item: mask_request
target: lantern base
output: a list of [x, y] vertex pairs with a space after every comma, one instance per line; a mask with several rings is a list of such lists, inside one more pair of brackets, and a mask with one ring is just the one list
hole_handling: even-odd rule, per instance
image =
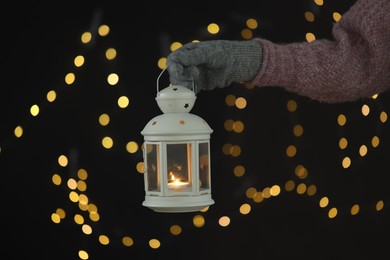
[[156, 212], [167, 213], [179, 213], [200, 211], [206, 207], [211, 205], [215, 203], [210, 194], [205, 195], [193, 196], [184, 196], [180, 197], [178, 196], [164, 197], [150, 196], [146, 195], [145, 200], [142, 205], [148, 207]]

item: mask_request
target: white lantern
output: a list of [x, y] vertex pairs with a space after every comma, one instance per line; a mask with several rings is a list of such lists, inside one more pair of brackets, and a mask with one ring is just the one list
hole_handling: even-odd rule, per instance
[[157, 92], [156, 101], [163, 114], [157, 116], [150, 120], [141, 132], [144, 137], [143, 155], [144, 163], [145, 199], [142, 205], [147, 207], [157, 212], [188, 212], [199, 211], [210, 205], [214, 204], [211, 194], [210, 136], [212, 130], [205, 120], [196, 115], [189, 113], [193, 107], [196, 99], [195, 93], [188, 88], [172, 84], [160, 91], [157, 83]]

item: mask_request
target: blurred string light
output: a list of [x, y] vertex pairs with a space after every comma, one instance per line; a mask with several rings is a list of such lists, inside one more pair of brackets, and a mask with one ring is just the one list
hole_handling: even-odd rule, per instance
[[[254, 202], [259, 203], [266, 199], [276, 197], [282, 193], [283, 189], [287, 192], [295, 191], [298, 195], [316, 196], [318, 189], [317, 184], [308, 182], [309, 170], [304, 164], [298, 164], [293, 171], [296, 179], [287, 180], [284, 184], [275, 184], [269, 187], [265, 187], [259, 188], [251, 187], [246, 190], [245, 196]], [[318, 206], [327, 210], [327, 215], [329, 219], [336, 218], [339, 213], [338, 207], [332, 205], [329, 196], [325, 196], [318, 197]], [[257, 29], [259, 24], [256, 18], [247, 18], [245, 28], [241, 30], [241, 37], [246, 40], [253, 39], [253, 31]], [[224, 129], [229, 132], [240, 134], [244, 132], [245, 124], [240, 120], [234, 120], [229, 118], [224, 121]], [[243, 97], [237, 97], [232, 94], [228, 94], [225, 99], [226, 105], [241, 110], [245, 109], [247, 105], [247, 100]], [[242, 153], [240, 144], [225, 143], [222, 148], [222, 153], [228, 156], [239, 157]], [[285, 154], [289, 158], [295, 159], [298, 152], [299, 147], [293, 144], [286, 146]], [[294, 138], [302, 138], [304, 133], [304, 127], [298, 123], [292, 126], [292, 134]], [[287, 111], [294, 117], [298, 109], [298, 103], [291, 99], [286, 104]], [[244, 176], [246, 172], [245, 165], [240, 164], [233, 167], [233, 173], [236, 177], [240, 178]], [[308, 23], [312, 23], [317, 19], [314, 11], [309, 10], [304, 13], [304, 18]], [[351, 166], [352, 160], [350, 156], [345, 155], [341, 162], [342, 169], [340, 171], [347, 169]], [[244, 215], [249, 214], [252, 206], [248, 203], [243, 203], [239, 208], [239, 212]], [[356, 215], [361, 211], [361, 205], [357, 204], [352, 204], [349, 212], [351, 216]], [[381, 111], [377, 121], [381, 126], [387, 122], [387, 115], [386, 111]], [[362, 144], [359, 149], [360, 157], [356, 160], [362, 160], [368, 151], [368, 145]], [[374, 202], [374, 210], [381, 211], [384, 207], [384, 200], [380, 198]], [[341, 113], [338, 117], [337, 122], [340, 125], [340, 129], [344, 129], [347, 117]], [[341, 136], [339, 143], [340, 149], [344, 151], [348, 144], [348, 140], [346, 136]], [[233, 216], [224, 216], [219, 219], [220, 226], [227, 226]], [[364, 104], [361, 109], [362, 116], [367, 117], [370, 113], [370, 105]], [[379, 144], [380, 138], [376, 135], [372, 137], [370, 148], [376, 148]], [[306, 32], [305, 37], [307, 42], [315, 41], [316, 37], [314, 32]], [[158, 62], [158, 67], [163, 70], [166, 65], [166, 57], [161, 57]], [[338, 22], [342, 17], [339, 12], [333, 12], [332, 15], [333, 22]], [[181, 42], [173, 42], [170, 49], [173, 51], [182, 46]], [[318, 8], [324, 6], [324, 1], [320, 0], [314, 0], [315, 7]], [[215, 33], [209, 29], [219, 27], [214, 22], [207, 27], [211, 35]], [[376, 100], [379, 95], [373, 95], [372, 100]]]

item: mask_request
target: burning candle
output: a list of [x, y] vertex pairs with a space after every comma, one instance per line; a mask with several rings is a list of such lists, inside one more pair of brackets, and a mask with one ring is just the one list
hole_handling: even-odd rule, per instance
[[171, 178], [170, 179], [168, 183], [168, 188], [171, 189], [181, 189], [186, 188], [188, 187], [190, 183], [188, 182], [181, 181], [180, 179], [176, 178], [175, 178], [174, 174], [170, 173]]

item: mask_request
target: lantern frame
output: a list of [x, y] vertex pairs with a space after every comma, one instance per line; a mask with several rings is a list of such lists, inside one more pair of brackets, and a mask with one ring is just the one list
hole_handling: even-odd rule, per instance
[[[141, 132], [144, 137], [143, 149], [145, 200], [141, 204], [157, 212], [188, 212], [199, 211], [215, 203], [211, 196], [211, 181], [210, 136], [213, 131], [205, 120], [194, 114], [189, 113], [195, 103], [196, 95], [192, 90], [185, 87], [171, 84], [160, 92], [157, 79], [157, 92], [156, 101], [163, 114], [156, 116], [149, 121]], [[187, 178], [173, 182], [169, 177], [176, 174], [178, 170]], [[172, 164], [179, 168], [173, 168]]]

